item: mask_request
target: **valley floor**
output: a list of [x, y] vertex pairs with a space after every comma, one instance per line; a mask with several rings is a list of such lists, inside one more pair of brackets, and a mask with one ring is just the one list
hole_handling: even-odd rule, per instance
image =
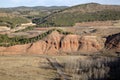
[[48, 61], [44, 58], [33, 56], [14, 55], [8, 56], [10, 55], [5, 55], [7, 56], [0, 56], [0, 80], [48, 80], [52, 79], [56, 77], [56, 70], [53, 70], [51, 66]]
[[[1, 55], [0, 58], [0, 80], [57, 80], [55, 79], [62, 80], [59, 78], [70, 78], [70, 80], [77, 80], [83, 78], [85, 78], [82, 80], [88, 80], [87, 77], [88, 76], [91, 78], [93, 77], [89, 76], [91, 73], [93, 76], [94, 80], [97, 80], [94, 78], [106, 77], [107, 74], [108, 76], [108, 72], [112, 69], [110, 66], [112, 61], [113, 62], [114, 60], [114, 64], [118, 64], [120, 61], [119, 62], [119, 57], [109, 57], [99, 56], [77, 55], [58, 56], [46, 55], [33, 55], [28, 54], [30, 55]], [[116, 66], [115, 70], [117, 70], [120, 66], [120, 65], [113, 65], [115, 68]], [[82, 73], [79, 73], [78, 75], [78, 70], [82, 70]], [[91, 72], [91, 70], [95, 70], [95, 74], [94, 72]], [[118, 75], [117, 73], [114, 74]], [[114, 76], [109, 76], [111, 77], [115, 76], [113, 75]], [[100, 77], [95, 77], [98, 76]], [[113, 70], [114, 72], [114, 68]], [[86, 71], [87, 69], [87, 73]]]

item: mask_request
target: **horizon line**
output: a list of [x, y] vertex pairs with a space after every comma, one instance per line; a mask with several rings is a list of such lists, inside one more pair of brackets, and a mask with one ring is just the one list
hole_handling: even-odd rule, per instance
[[113, 5], [120, 6], [119, 4], [112, 4], [100, 3], [90, 2], [88, 3], [84, 3], [73, 5], [30, 5], [32, 6], [25, 5], [13, 6], [1, 7], [0, 8], [11, 8], [24, 7], [30, 7], [28, 8], [33, 7], [70, 7], [80, 5], [84, 4], [88, 4], [93, 3], [103, 5]]

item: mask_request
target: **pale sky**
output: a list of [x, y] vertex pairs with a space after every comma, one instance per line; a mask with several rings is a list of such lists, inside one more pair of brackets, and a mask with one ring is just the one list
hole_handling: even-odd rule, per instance
[[70, 6], [86, 3], [95, 2], [96, 3], [107, 4], [120, 5], [120, 0], [0, 0], [0, 7], [10, 7], [25, 6]]

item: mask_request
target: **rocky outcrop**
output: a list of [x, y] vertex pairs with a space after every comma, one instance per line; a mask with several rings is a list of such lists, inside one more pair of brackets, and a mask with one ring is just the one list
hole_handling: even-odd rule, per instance
[[80, 44], [79, 51], [86, 52], [84, 51], [89, 52], [95, 52], [99, 51], [102, 47], [100, 44], [100, 41], [99, 43], [96, 36], [84, 36], [80, 38]]
[[17, 54], [20, 53], [24, 53], [39, 54], [56, 54], [60, 52], [90, 52], [88, 53], [92, 52], [96, 52], [100, 50], [101, 50], [102, 47], [97, 39], [97, 37], [95, 36], [82, 36], [71, 34], [67, 35], [59, 34], [59, 32], [55, 31], [53, 32], [45, 38], [36, 42], [28, 44], [22, 45], [17, 45], [9, 47], [4, 48], [2, 47], [0, 51], [12, 53], [13, 52]]
[[62, 38], [60, 43], [61, 51], [68, 52], [73, 52], [78, 51], [79, 47], [79, 40], [80, 36], [76, 35], [69, 35], [65, 36]]
[[46, 45], [45, 41], [41, 41], [40, 39], [40, 41], [33, 43], [28, 47], [26, 51], [28, 52], [26, 53], [37, 54], [43, 54], [44, 53], [46, 49]]
[[120, 51], [120, 33], [116, 34], [115, 34], [107, 37], [107, 39], [105, 43], [106, 48], [109, 49], [113, 49], [119, 51]]

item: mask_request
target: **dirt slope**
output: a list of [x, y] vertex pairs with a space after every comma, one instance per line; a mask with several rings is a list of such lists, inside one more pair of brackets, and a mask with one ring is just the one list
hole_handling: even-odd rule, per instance
[[105, 44], [108, 49], [114, 49], [118, 51], [120, 51], [120, 33], [116, 34], [113, 35], [109, 36], [108, 36]]
[[100, 50], [101, 50], [102, 47], [99, 41], [98, 41], [96, 36], [82, 36], [71, 34], [67, 35], [59, 34], [59, 32], [55, 31], [53, 32], [45, 38], [36, 42], [29, 44], [21, 45], [17, 45], [8, 47], [4, 48], [6, 47], [1, 47], [0, 50], [4, 52], [7, 52], [11, 54], [29, 53], [34, 54], [56, 54], [60, 52], [96, 52]]

